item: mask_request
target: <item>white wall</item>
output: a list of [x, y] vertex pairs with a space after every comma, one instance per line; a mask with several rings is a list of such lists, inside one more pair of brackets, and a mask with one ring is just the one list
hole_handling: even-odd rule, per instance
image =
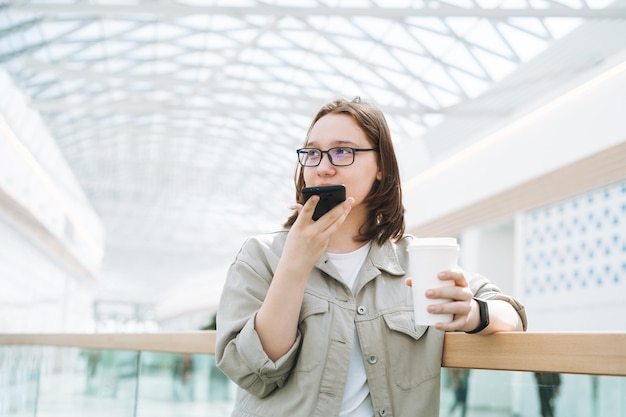
[[[505, 127], [477, 141], [467, 148], [440, 162], [424, 172], [403, 182], [403, 190], [408, 230], [485, 199], [626, 141], [626, 124], [623, 119], [626, 112], [626, 60], [622, 56], [620, 61], [607, 62], [602, 68], [605, 72], [587, 75], [566, 94], [538, 108], [514, 115]], [[398, 149], [400, 164], [411, 164], [412, 154]]]
[[49, 332], [90, 332], [94, 330], [93, 311], [92, 305], [95, 288], [62, 267], [58, 262], [36, 246], [27, 238], [0, 216], [0, 332], [6, 333]]
[[94, 331], [92, 302], [95, 290], [95, 278], [103, 253], [103, 227], [99, 218], [91, 206], [39, 114], [30, 107], [27, 99], [13, 84], [5, 72], [0, 70], [0, 332], [71, 332]]

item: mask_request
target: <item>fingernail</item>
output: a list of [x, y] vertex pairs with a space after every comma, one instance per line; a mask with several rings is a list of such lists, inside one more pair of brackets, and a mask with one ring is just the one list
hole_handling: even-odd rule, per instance
[[434, 291], [432, 290], [427, 290], [426, 292], [426, 296], [429, 297], [430, 297], [434, 295]]
[[440, 272], [439, 274], [438, 272], [438, 277], [441, 278], [445, 278], [446, 276], [446, 272]]

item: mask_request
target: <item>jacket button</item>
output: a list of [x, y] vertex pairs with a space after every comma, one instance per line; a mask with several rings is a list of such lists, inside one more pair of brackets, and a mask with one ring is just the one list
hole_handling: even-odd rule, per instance
[[373, 355], [370, 355], [368, 358], [368, 363], [372, 364], [376, 364], [377, 362], [377, 356]]
[[381, 408], [379, 411], [379, 415], [382, 417], [388, 416], [386, 415], [388, 414], [386, 409], [385, 408]]
[[357, 311], [358, 314], [361, 315], [365, 314], [366, 312], [367, 311], [365, 306], [358, 306]]

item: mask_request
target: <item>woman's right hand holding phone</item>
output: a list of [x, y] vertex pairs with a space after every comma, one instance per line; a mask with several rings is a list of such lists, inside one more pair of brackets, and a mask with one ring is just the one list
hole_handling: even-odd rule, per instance
[[315, 221], [312, 218], [315, 207], [319, 200], [319, 196], [313, 196], [303, 205], [299, 204], [295, 207], [299, 214], [288, 234], [282, 254], [264, 301], [256, 316], [255, 323], [255, 328], [265, 352], [271, 360], [275, 361], [284, 355], [291, 348], [296, 338], [298, 320], [306, 283], [310, 272], [326, 250], [332, 235], [343, 223], [351, 210], [354, 198], [349, 198]]
[[281, 262], [286, 261], [291, 263], [298, 264], [305, 270], [307, 276], [310, 271], [326, 250], [332, 234], [343, 224], [349, 213], [354, 200], [351, 196], [315, 221], [312, 218], [316, 205], [321, 197], [314, 195], [303, 205], [297, 203], [296, 208], [299, 214], [289, 232], [283, 253], [281, 257]]

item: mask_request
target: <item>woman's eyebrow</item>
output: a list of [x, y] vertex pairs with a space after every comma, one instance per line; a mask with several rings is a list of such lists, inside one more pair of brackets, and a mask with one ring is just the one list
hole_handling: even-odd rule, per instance
[[[355, 147], [359, 147], [359, 146], [356, 142], [349, 140], [336, 140], [331, 142], [329, 148], [336, 147], [346, 146]], [[315, 141], [305, 143], [307, 147], [320, 147], [319, 143]]]

